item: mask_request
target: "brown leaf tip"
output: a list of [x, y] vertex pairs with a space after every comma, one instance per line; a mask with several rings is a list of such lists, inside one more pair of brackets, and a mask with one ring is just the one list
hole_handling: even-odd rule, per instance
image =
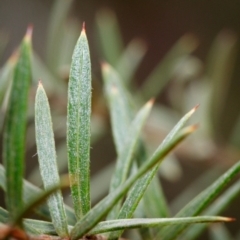
[[199, 108], [200, 104], [198, 104], [193, 108], [194, 110], [195, 111]]
[[42, 82], [40, 78], [38, 82], [38, 87], [42, 87]]
[[197, 105], [193, 108], [190, 110], [188, 114], [192, 115], [198, 108], [199, 106], [199, 104]]
[[109, 64], [107, 62], [103, 61], [101, 63], [101, 67], [104, 71], [108, 71], [110, 68]]
[[85, 20], [82, 25], [82, 32], [85, 32], [85, 28], [86, 30], [85, 25]]
[[25, 39], [26, 41], [30, 42], [32, 38], [33, 26], [34, 25], [30, 24], [29, 25], [26, 32]]
[[148, 107], [152, 107], [153, 103], [154, 105], [155, 100], [156, 99], [152, 98], [147, 102], [147, 105]]
[[193, 124], [195, 125], [191, 125], [189, 128], [189, 131], [192, 132], [196, 131], [199, 127], [199, 124]]
[[227, 218], [226, 219], [227, 222], [232, 222], [238, 220], [236, 218], [232, 218], [229, 217]]

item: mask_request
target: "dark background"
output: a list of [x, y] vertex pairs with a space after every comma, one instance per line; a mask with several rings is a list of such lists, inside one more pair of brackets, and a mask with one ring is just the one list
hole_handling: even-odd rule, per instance
[[[92, 55], [95, 55], [96, 44], [93, 33], [95, 16], [99, 9], [107, 7], [111, 9], [116, 13], [122, 32], [124, 41], [126, 44], [132, 39], [136, 37], [142, 38], [146, 41], [149, 50], [138, 73], [139, 80], [142, 80], [154, 67], [175, 42], [186, 33], [192, 33], [196, 35], [199, 40], [200, 44], [195, 54], [204, 59], [209, 48], [213, 40], [219, 32], [225, 29], [231, 30], [238, 35], [240, 31], [240, 23], [239, 19], [240, 13], [240, 1], [177, 1], [156, 1], [152, 0], [146, 1], [85, 1], [75, 1], [70, 17], [79, 19], [86, 22], [88, 35], [92, 51]], [[0, 0], [0, 28], [10, 35], [10, 42], [5, 53], [5, 57], [9, 56], [12, 49], [16, 48], [24, 35], [27, 27], [30, 22], [34, 25], [33, 45], [36, 51], [42, 56], [45, 52], [45, 43], [49, 17], [53, 1], [47, 0], [43, 1], [33, 0]]]

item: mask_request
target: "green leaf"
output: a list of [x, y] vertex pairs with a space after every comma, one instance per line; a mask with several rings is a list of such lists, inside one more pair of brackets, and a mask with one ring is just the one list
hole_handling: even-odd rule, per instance
[[[216, 180], [215, 182], [202, 192], [184, 207], [175, 217], [186, 217], [195, 216], [199, 214], [205, 209], [209, 206], [209, 205], [220, 193], [228, 184], [240, 171], [240, 161], [239, 161], [225, 173]], [[187, 226], [182, 224], [181, 225], [169, 227], [165, 227], [159, 234], [159, 236], [165, 240], [175, 239], [181, 232], [185, 230]]]
[[69, 168], [69, 174], [74, 208], [77, 219], [81, 219], [90, 209], [91, 205], [90, 200], [90, 172], [89, 168], [90, 162], [90, 128], [91, 106], [91, 68], [89, 48], [84, 26], [74, 50], [72, 60], [69, 80], [68, 97], [67, 135], [68, 156]]
[[[57, 192], [59, 189], [64, 187], [64, 188], [69, 186], [68, 181], [66, 181], [66, 177], [63, 181], [62, 179], [62, 183], [54, 186], [55, 185], [53, 185], [46, 190], [42, 192], [36, 196], [32, 197], [28, 203], [27, 203], [23, 209], [13, 221], [12, 223], [13, 227], [15, 225], [19, 225], [19, 224], [23, 218], [28, 216], [34, 208], [41, 204], [43, 202], [48, 198], [49, 199], [56, 194], [54, 193]], [[55, 221], [56, 220], [52, 220], [54, 225], [55, 226], [55, 222], [57, 222], [58, 220], [58, 219]], [[55, 228], [57, 232], [59, 232], [57, 228], [56, 227]], [[59, 214], [56, 214], [54, 215], [58, 217]], [[51, 207], [50, 210], [51, 212]]]
[[[47, 97], [42, 85], [40, 81], [37, 91], [35, 106], [35, 120], [36, 138], [38, 158], [40, 166], [40, 172], [42, 177], [43, 183], [45, 190], [48, 190], [55, 186], [59, 185], [60, 181], [57, 165], [56, 156], [55, 144], [53, 132], [51, 119], [50, 110]], [[52, 220], [56, 230], [59, 236], [64, 237], [68, 236], [67, 221], [61, 192], [57, 190], [57, 192], [51, 195], [47, 200]]]
[[[138, 204], [146, 190], [149, 184], [155, 175], [159, 167], [161, 162], [159, 161], [151, 170], [137, 181], [134, 185], [127, 197], [118, 216], [118, 220], [119, 219], [131, 218]], [[181, 119], [167, 136], [162, 143], [154, 153], [152, 157], [153, 159], [155, 155], [156, 155], [169, 144], [172, 142], [175, 137], [182, 129], [191, 116], [195, 111], [196, 107], [190, 111]], [[122, 234], [122, 230], [117, 232], [111, 233], [109, 238], [112, 239], [116, 239]]]
[[[226, 209], [236, 197], [238, 197], [240, 193], [240, 180], [239, 180], [235, 183], [228, 189], [218, 198], [204, 211], [204, 215], [216, 215], [220, 213]], [[182, 239], [194, 240], [198, 236], [206, 229], [207, 225], [205, 224], [200, 224], [202, 225], [195, 226], [191, 228], [188, 228], [181, 238]]]
[[[35, 186], [29, 182], [25, 180], [24, 179], [23, 186], [23, 199], [25, 204], [27, 204], [34, 196], [39, 195], [42, 191], [41, 189]], [[48, 208], [46, 204], [43, 204], [41, 205], [35, 209], [35, 212], [42, 217], [43, 217], [50, 220], [51, 218]], [[65, 207], [68, 219], [69, 224], [73, 225], [76, 223], [76, 219], [73, 211], [70, 207], [65, 205]], [[0, 164], [0, 186], [5, 192], [6, 190], [6, 184], [5, 171], [4, 167]]]
[[141, 167], [136, 174], [130, 176], [130, 178], [119, 187], [112, 193], [110, 194], [99, 203], [87, 214], [81, 219], [83, 220], [78, 221], [71, 232], [71, 240], [75, 240], [82, 236], [88, 232], [100, 221], [103, 216], [107, 214], [114, 205], [129, 189], [133, 184], [156, 164], [160, 161], [179, 143], [195, 130], [195, 126], [191, 126], [182, 130], [180, 134], [174, 137], [171, 142], [158, 152], [150, 159], [145, 162]]
[[105, 92], [107, 97], [110, 113], [112, 128], [113, 136], [118, 156], [120, 156], [126, 145], [126, 138], [127, 140], [126, 133], [129, 128], [134, 115], [133, 109], [134, 107], [130, 96], [125, 86], [121, 83], [121, 79], [115, 70], [108, 64], [104, 63], [102, 66], [102, 71], [104, 82]]
[[[52, 223], [53, 222], [48, 222], [39, 220], [27, 219], [23, 219], [23, 227], [28, 233], [37, 235], [44, 234], [53, 235], [57, 235], [56, 231]], [[0, 222], [6, 224], [8, 223], [9, 218], [9, 214], [6, 210], [1, 207], [0, 208]]]
[[94, 234], [112, 231], [118, 230], [122, 230], [134, 228], [155, 227], [159, 227], [168, 225], [189, 224], [199, 223], [210, 222], [229, 222], [234, 220], [232, 218], [222, 217], [216, 216], [218, 217], [206, 216], [202, 216], [201, 217], [197, 217], [175, 218], [164, 218], [144, 219], [146, 218], [140, 219], [125, 219], [113, 220], [102, 222], [99, 223], [94, 229], [90, 231], [90, 234]]
[[53, 235], [57, 235], [56, 231], [52, 223], [50, 222], [43, 221], [39, 220], [28, 219], [24, 219], [23, 223], [24, 227], [24, 229], [31, 227], [35, 229], [40, 234]]
[[[112, 192], [119, 186], [125, 182], [128, 176], [133, 158], [135, 156], [137, 148], [137, 144], [139, 140], [139, 136], [142, 129], [153, 104], [153, 100], [150, 100], [149, 102], [144, 105], [135, 118], [132, 123], [129, 129], [126, 139], [126, 143], [125, 148], [118, 157], [116, 166], [115, 171], [112, 178], [110, 188], [110, 192]], [[120, 205], [116, 205], [109, 214], [108, 219], [113, 219], [117, 217], [120, 207]], [[116, 93], [117, 89], [114, 89], [115, 93]], [[120, 95], [116, 97], [120, 98]]]
[[3, 135], [3, 160], [6, 170], [6, 187], [7, 191], [6, 196], [6, 203], [8, 211], [9, 211], [11, 220], [20, 212], [23, 207], [22, 192], [22, 182], [24, 171], [25, 138], [27, 118], [27, 111], [28, 95], [31, 79], [31, 69], [30, 65], [31, 49], [31, 35], [32, 29], [29, 27], [26, 35], [20, 47], [18, 61], [14, 70], [14, 74], [8, 109], [6, 115], [6, 122]]

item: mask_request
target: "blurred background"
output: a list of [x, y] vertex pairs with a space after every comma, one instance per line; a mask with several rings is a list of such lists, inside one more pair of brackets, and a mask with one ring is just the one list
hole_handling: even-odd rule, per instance
[[[211, 183], [240, 157], [240, 93], [240, 73], [239, 69], [240, 59], [239, 45], [240, 23], [240, 1], [234, 1], [144, 1], [110, 1], [36, 0], [0, 0], [0, 60], [1, 74], [8, 69], [7, 75], [11, 73], [11, 61], [8, 60], [21, 41], [29, 24], [34, 26], [33, 37], [33, 86], [31, 94], [27, 146], [27, 167], [26, 177], [35, 184], [42, 186], [37, 167], [37, 160], [34, 136], [33, 102], [38, 79], [42, 79], [48, 93], [53, 116], [60, 171], [65, 173], [67, 164], [65, 141], [66, 119], [66, 104], [67, 84], [72, 52], [84, 21], [89, 42], [92, 61], [93, 87], [93, 106], [91, 159], [93, 180], [92, 187], [92, 198], [95, 202], [106, 194], [113, 169], [116, 155], [111, 133], [109, 116], [103, 93], [103, 84], [101, 72], [101, 63], [106, 61], [115, 68], [132, 93], [137, 109], [150, 98], [155, 97], [156, 103], [142, 136], [150, 154], [154, 150], [182, 115], [198, 104], [201, 104], [192, 121], [199, 124], [199, 131], [183, 144], [172, 154], [164, 162], [159, 173], [165, 194], [173, 214], [199, 192]], [[235, 207], [226, 209], [223, 215], [235, 217], [240, 215], [240, 210]], [[237, 223], [228, 224], [232, 237], [237, 235]], [[6, 104], [1, 108], [1, 129]], [[208, 239], [207, 234], [198, 239]], [[193, 188], [190, 184], [197, 181]]]

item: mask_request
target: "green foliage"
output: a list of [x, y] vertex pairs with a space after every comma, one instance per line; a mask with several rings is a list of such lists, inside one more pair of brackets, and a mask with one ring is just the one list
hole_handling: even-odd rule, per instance
[[30, 60], [31, 54], [31, 28], [29, 28], [19, 50], [19, 57], [14, 70], [13, 81], [9, 101], [9, 106], [6, 115], [6, 123], [4, 128], [3, 145], [3, 160], [6, 170], [6, 187], [7, 185], [6, 200], [7, 208], [10, 213], [10, 219], [13, 220], [23, 207], [22, 194], [22, 185], [24, 173], [24, 163], [25, 141], [25, 136], [27, 121], [27, 112], [28, 94], [30, 86], [31, 76]]
[[[84, 24], [79, 39], [75, 39], [77, 27], [65, 28], [64, 35], [60, 27], [66, 21], [66, 17], [72, 1], [56, 1], [49, 29], [47, 60], [47, 67], [31, 49], [31, 30], [29, 29], [17, 53], [10, 58], [2, 68], [0, 74], [0, 102], [5, 122], [3, 129], [3, 160], [4, 166], [0, 165], [0, 187], [5, 191], [7, 211], [0, 207], [0, 223], [8, 225], [10, 230], [6, 233], [6, 237], [12, 234], [11, 229], [20, 228], [29, 236], [37, 236], [41, 239], [42, 234], [75, 240], [100, 235], [102, 239], [118, 239], [126, 229], [138, 228], [141, 239], [196, 239], [210, 222], [231, 222], [232, 218], [216, 216], [220, 213], [240, 194], [239, 180], [221, 195], [222, 191], [233, 181], [240, 171], [240, 161], [234, 164], [212, 184], [208, 182], [206, 188], [195, 197], [187, 198], [188, 202], [185, 207], [181, 206], [175, 217], [170, 214], [171, 206], [166, 200], [158, 175], [162, 162], [180, 143], [187, 148], [186, 152], [190, 151], [197, 142], [193, 135], [190, 141], [183, 141], [197, 129], [196, 125], [185, 126], [198, 107], [196, 107], [184, 114], [186, 106], [180, 111], [183, 117], [178, 114], [173, 114], [172, 110], [154, 103], [153, 98], [145, 103], [145, 99], [157, 96], [177, 72], [177, 65], [187, 60], [197, 46], [197, 40], [189, 34], [179, 40], [163, 60], [150, 75], [139, 91], [130, 80], [146, 51], [146, 46], [138, 40], [133, 40], [125, 50], [114, 14], [108, 11], [99, 12], [96, 20], [101, 43], [102, 55], [106, 62], [102, 63], [102, 71], [106, 100], [109, 110], [112, 133], [117, 155], [115, 170], [105, 168], [94, 181], [101, 195], [108, 186], [103, 186], [101, 179], [112, 173], [109, 193], [92, 208], [91, 189], [90, 176], [90, 147], [93, 140], [99, 139], [104, 132], [103, 125], [94, 122], [94, 97], [92, 91], [92, 78], [90, 53]], [[221, 51], [223, 42], [217, 40], [209, 59], [207, 74], [212, 80], [212, 87], [208, 94], [207, 101], [213, 116], [207, 116], [203, 122], [203, 134], [198, 137], [202, 140], [209, 140], [209, 134], [216, 138], [222, 112], [218, 97], [223, 103], [230, 90], [223, 87], [217, 89], [215, 85], [222, 84], [229, 70], [228, 59], [234, 60], [233, 52], [235, 39], [230, 39], [228, 47]], [[32, 127], [30, 122], [34, 122], [36, 143], [40, 174], [43, 184], [43, 190], [24, 179], [24, 158], [27, 126]], [[66, 96], [64, 81], [61, 72], [65, 63], [69, 64], [67, 73], [69, 73], [67, 104], [67, 121], [66, 132], [55, 128], [57, 122], [65, 121], [65, 114], [50, 109], [48, 95], [60, 101]], [[163, 122], [169, 131], [152, 154], [148, 154], [148, 147], [153, 144], [147, 134], [144, 139], [141, 134], [148, 128], [153, 116], [158, 128]], [[187, 77], [181, 71], [177, 85], [180, 90], [169, 90], [172, 107], [180, 108], [176, 100], [183, 95], [187, 101], [191, 94], [182, 94], [181, 90]], [[28, 100], [32, 77], [35, 83], [37, 75], [42, 73], [44, 77], [38, 86], [35, 101], [35, 111], [31, 113], [32, 102]], [[213, 240], [223, 235], [230, 239], [230, 235], [224, 227], [211, 227], [210, 231]], [[70, 186], [73, 209], [64, 203], [61, 188]], [[56, 148], [54, 139], [66, 137], [66, 147]], [[59, 172], [68, 164], [68, 182]], [[46, 220], [41, 221], [28, 218], [32, 211]], [[205, 81], [191, 100], [198, 97], [198, 93], [207, 89], [208, 85]], [[71, 63], [65, 46], [71, 46], [73, 53]], [[232, 141], [238, 142], [237, 137], [232, 137]], [[73, 50], [73, 38], [77, 45]], [[170, 172], [169, 177], [173, 178], [174, 173]], [[31, 180], [38, 182], [37, 176]], [[222, 71], [217, 73], [219, 65]], [[66, 149], [65, 156], [61, 149]], [[34, 176], [39, 173], [34, 170]], [[34, 117], [35, 121], [28, 121]], [[99, 103], [102, 98], [98, 96]]]

